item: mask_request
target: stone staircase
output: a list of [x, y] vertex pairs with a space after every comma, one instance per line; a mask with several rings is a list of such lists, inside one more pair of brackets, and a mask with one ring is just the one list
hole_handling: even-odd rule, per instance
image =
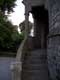
[[21, 80], [48, 80], [48, 69], [47, 62], [46, 58], [47, 60], [46, 50], [40, 49], [42, 50], [38, 49], [40, 50], [35, 50], [31, 52], [31, 55], [28, 54], [26, 55], [22, 64], [22, 74], [21, 77], [22, 75]]

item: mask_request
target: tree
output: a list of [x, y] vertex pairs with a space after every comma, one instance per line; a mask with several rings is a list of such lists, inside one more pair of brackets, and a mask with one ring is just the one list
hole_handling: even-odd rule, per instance
[[1, 14], [0, 15], [0, 50], [4, 50], [2, 51], [7, 50], [5, 51], [9, 50], [12, 51], [10, 50], [15, 51], [19, 48], [18, 47], [23, 39], [24, 38], [22, 34], [19, 34], [17, 30], [16, 31], [15, 27], [19, 27], [12, 24], [12, 23], [5, 18], [6, 17]]
[[8, 50], [13, 51], [17, 51], [17, 49], [24, 37], [23, 35], [18, 33], [17, 28], [18, 26], [13, 25], [8, 19], [6, 14], [5, 16], [5, 12], [6, 10], [9, 14], [9, 12], [13, 12], [13, 8], [15, 7], [15, 1], [17, 0], [0, 0], [0, 50], [7, 51]]
[[5, 13], [5, 11], [9, 12], [13, 11], [13, 7], [14, 8], [16, 4], [15, 3], [16, 0], [0, 0], [0, 8], [1, 12]]

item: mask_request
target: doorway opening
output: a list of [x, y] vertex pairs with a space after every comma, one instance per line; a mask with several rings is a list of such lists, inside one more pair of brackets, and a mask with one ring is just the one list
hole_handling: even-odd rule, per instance
[[49, 26], [48, 22], [49, 24], [48, 15], [48, 10], [45, 9], [44, 6], [35, 6], [37, 7], [32, 7], [32, 11], [31, 12], [33, 16], [34, 20], [34, 48], [38, 49], [42, 48], [43, 49], [47, 48], [47, 37], [49, 32], [49, 28], [48, 24]]

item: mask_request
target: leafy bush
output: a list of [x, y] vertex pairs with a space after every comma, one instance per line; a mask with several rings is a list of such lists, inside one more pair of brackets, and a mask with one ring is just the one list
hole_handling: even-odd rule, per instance
[[6, 19], [6, 18], [1, 15], [0, 16], [0, 50], [7, 51], [17, 51], [18, 47], [20, 44], [24, 37], [23, 33], [19, 34], [17, 30], [15, 30], [15, 27], [17, 26], [12, 25], [12, 23]]

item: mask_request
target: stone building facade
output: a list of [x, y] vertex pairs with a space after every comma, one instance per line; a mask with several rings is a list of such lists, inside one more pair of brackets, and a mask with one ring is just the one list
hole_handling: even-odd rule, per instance
[[[21, 65], [19, 65], [22, 69], [23, 70], [19, 72], [21, 72], [21, 77], [17, 80], [21, 80], [19, 79], [24, 80], [60, 80], [60, 0], [23, 0], [23, 4], [25, 5], [25, 38], [22, 43], [22, 45], [21, 45], [19, 50], [17, 54], [17, 61], [21, 62]], [[29, 15], [30, 11], [32, 13], [34, 20], [34, 38], [31, 38], [33, 39], [29, 40], [30, 39], [29, 36], [29, 25], [28, 23], [29, 19]], [[33, 45], [33, 49], [29, 48], [29, 45], [33, 44], [31, 45]], [[31, 41], [31, 44], [28, 43], [30, 43], [29, 41]]]

